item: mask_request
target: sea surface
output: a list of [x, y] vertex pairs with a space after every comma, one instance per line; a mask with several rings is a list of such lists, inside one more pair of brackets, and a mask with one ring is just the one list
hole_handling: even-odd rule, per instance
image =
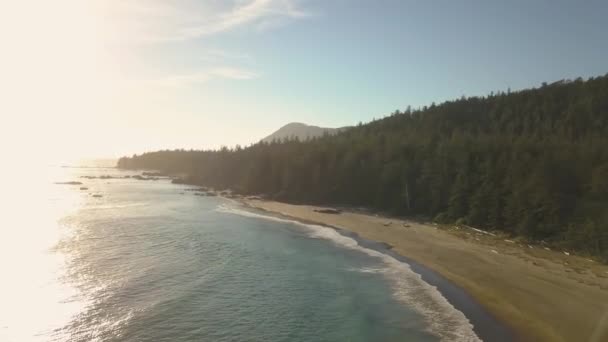
[[[52, 167], [36, 174], [34, 186], [17, 185], [9, 180], [5, 182], [3, 200], [11, 199], [0, 233], [0, 342], [56, 341], [405, 341], [478, 341], [471, 325], [461, 312], [452, 307], [435, 288], [425, 283], [407, 264], [377, 250], [362, 247], [358, 241], [331, 228], [303, 223], [245, 207], [229, 199], [195, 195], [190, 186], [171, 184], [169, 180], [145, 181], [133, 179], [89, 179], [81, 177], [108, 175], [120, 177], [139, 173], [109, 168], [82, 168]], [[80, 181], [82, 185], [54, 184], [67, 181]]]

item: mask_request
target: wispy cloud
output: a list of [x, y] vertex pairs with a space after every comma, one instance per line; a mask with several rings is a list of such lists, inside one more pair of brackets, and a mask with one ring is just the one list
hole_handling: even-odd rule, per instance
[[240, 62], [249, 63], [253, 61], [252, 55], [246, 53], [230, 51], [218, 48], [210, 48], [205, 50], [200, 53], [199, 58], [204, 61], [213, 62], [221, 61]]
[[220, 14], [210, 22], [204, 23], [179, 30], [178, 38], [185, 39], [208, 35], [233, 29], [237, 27], [250, 24], [265, 25], [270, 21], [275, 21], [279, 18], [283, 20], [288, 19], [295, 19], [309, 16], [310, 14], [302, 10], [297, 8], [293, 1], [287, 0], [254, 0], [243, 5], [238, 5], [228, 12]]
[[248, 70], [232, 67], [217, 67], [206, 70], [194, 72], [189, 74], [179, 75], [173, 75], [146, 82], [154, 86], [172, 87], [182, 87], [200, 84], [213, 80], [221, 79], [236, 80], [250, 80], [259, 77], [258, 73]]
[[294, 20], [309, 17], [313, 14], [302, 9], [298, 0], [238, 0], [230, 2], [223, 2], [219, 5], [213, 2], [199, 2], [194, 5], [188, 2], [149, 0], [126, 0], [113, 8], [114, 13], [111, 18], [121, 17], [128, 26], [127, 31], [135, 35], [137, 40], [147, 42], [180, 41], [198, 38], [247, 27], [256, 30], [265, 30], [276, 27]]
[[[103, 0], [96, 0], [103, 4], [108, 11], [105, 22], [113, 24], [108, 26], [111, 42], [134, 52], [133, 56], [140, 57], [157, 48], [166, 49], [165, 43], [180, 43], [179, 52], [192, 47], [193, 55], [189, 56], [190, 66], [178, 65], [155, 65], [148, 74], [157, 74], [159, 69], [172, 70], [167, 72], [170, 76], [157, 77], [153, 76], [143, 77], [132, 82], [132, 86], [147, 85], [169, 87], [186, 87], [217, 80], [249, 80], [257, 78], [261, 75], [254, 71], [256, 63], [251, 55], [242, 51], [236, 52], [228, 50], [214, 43], [215, 47], [204, 47], [206, 42], [201, 39], [224, 33], [238, 31], [246, 34], [250, 32], [263, 32], [312, 16], [311, 12], [303, 9], [302, 4], [305, 0], [211, 0], [207, 1], [177, 0], [125, 0], [114, 2]], [[154, 48], [148, 51], [148, 43]], [[181, 71], [172, 74], [176, 69]]]
[[218, 68], [211, 69], [209, 73], [211, 76], [229, 79], [240, 80], [246, 80], [253, 79], [258, 77], [257, 73], [237, 68], [229, 67], [222, 67]]

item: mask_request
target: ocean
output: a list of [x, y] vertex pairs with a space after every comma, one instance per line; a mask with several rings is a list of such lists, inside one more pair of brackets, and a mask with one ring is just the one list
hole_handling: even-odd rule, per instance
[[[29, 192], [18, 186], [12, 185], [15, 204], [5, 218], [7, 223], [0, 233], [0, 269], [3, 275], [0, 285], [0, 341], [15, 342], [42, 341], [377, 341], [478, 341], [470, 322], [444, 298], [436, 288], [428, 284], [404, 262], [379, 249], [367, 247], [355, 238], [328, 227], [297, 222], [290, 219], [249, 208], [226, 198], [196, 196], [191, 186], [171, 184], [169, 180], [145, 181], [121, 177], [138, 173], [110, 168], [78, 168], [52, 167]], [[55, 184], [55, 182], [79, 181], [81, 185]], [[108, 174], [118, 178], [87, 179]]]

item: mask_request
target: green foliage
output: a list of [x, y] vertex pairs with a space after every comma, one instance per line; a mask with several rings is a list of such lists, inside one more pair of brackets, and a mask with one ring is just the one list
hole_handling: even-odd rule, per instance
[[457, 225], [463, 225], [467, 224], [467, 220], [465, 218], [461, 218], [455, 221], [456, 226]]
[[433, 222], [438, 223], [448, 223], [449, 221], [448, 215], [445, 213], [439, 213], [433, 218]]
[[558, 242], [584, 252], [608, 258], [608, 219], [604, 213], [608, 207], [608, 75], [587, 80], [561, 81], [535, 89], [460, 99], [416, 110], [398, 111], [385, 118], [356, 126], [332, 136], [328, 135], [307, 141], [289, 140], [255, 144], [248, 147], [215, 151], [159, 151], [121, 159], [118, 166], [124, 168], [145, 168], [189, 175], [189, 182], [221, 189], [231, 188], [244, 194], [264, 194], [281, 201], [364, 206], [399, 214], [431, 217], [442, 223], [460, 221], [484, 229], [500, 230], [532, 239]]

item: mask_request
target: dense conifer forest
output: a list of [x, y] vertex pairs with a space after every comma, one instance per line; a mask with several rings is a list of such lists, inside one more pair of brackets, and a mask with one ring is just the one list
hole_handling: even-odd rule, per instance
[[353, 127], [334, 136], [326, 136], [303, 142], [295, 140], [255, 144], [245, 148], [198, 151], [175, 150], [146, 153], [119, 160], [118, 167], [130, 169], [149, 169], [188, 174], [188, 183], [232, 189], [243, 194], [263, 194], [273, 199], [287, 202], [365, 207], [401, 215], [429, 217], [439, 222], [466, 224], [483, 229], [503, 231], [507, 234], [550, 243], [608, 260], [608, 75], [585, 80], [561, 81], [522, 91], [493, 93], [485, 97], [469, 97], [412, 110], [396, 111], [387, 117]]

